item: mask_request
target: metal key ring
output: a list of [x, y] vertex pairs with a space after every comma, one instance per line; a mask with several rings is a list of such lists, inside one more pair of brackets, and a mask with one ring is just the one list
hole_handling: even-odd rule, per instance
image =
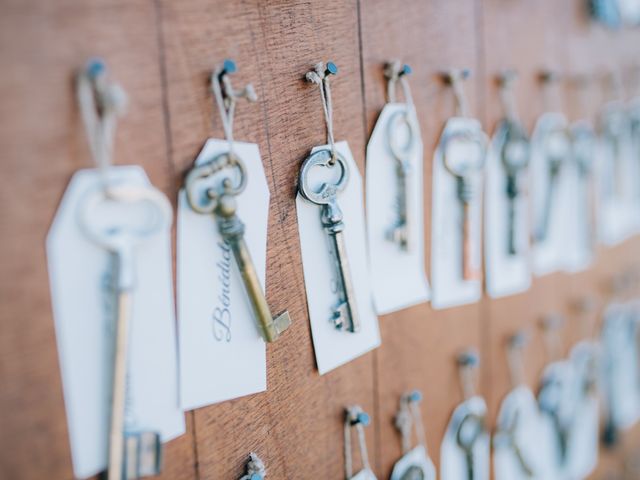
[[[387, 126], [388, 143], [392, 154], [399, 163], [403, 164], [413, 149], [413, 146], [416, 136], [414, 123], [410, 121], [409, 113], [408, 109], [399, 110], [393, 113], [389, 119]], [[409, 137], [406, 142], [406, 144], [400, 147], [395, 140], [397, 136], [395, 134], [398, 127], [403, 123], [408, 127]]]
[[[463, 450], [470, 451], [477, 440], [485, 431], [484, 421], [485, 422], [484, 416], [469, 411], [464, 417], [458, 426], [456, 434], [456, 442]], [[468, 432], [472, 432], [472, 435], [467, 435]], [[465, 426], [470, 426], [469, 428], [465, 428]]]
[[[108, 191], [98, 188], [89, 192], [83, 202], [79, 214], [79, 220], [81, 228], [92, 241], [102, 247], [112, 252], [119, 252], [125, 243], [133, 241], [140, 242], [161, 232], [169, 229], [172, 221], [172, 207], [166, 196], [159, 190], [149, 185], [144, 186], [127, 184], [118, 185], [109, 185]], [[136, 228], [127, 227], [123, 228], [99, 228], [95, 221], [97, 217], [93, 212], [96, 207], [107, 200], [124, 204], [147, 203], [154, 207], [154, 215], [149, 224]]]
[[[240, 157], [229, 152], [225, 152], [217, 155], [202, 165], [196, 166], [189, 171], [185, 179], [185, 189], [188, 203], [194, 211], [203, 214], [211, 214], [216, 208], [218, 199], [224, 194], [229, 195], [239, 195], [245, 189], [247, 181], [246, 167]], [[227, 168], [237, 168], [239, 175], [239, 180], [237, 184], [233, 185], [230, 178], [226, 177], [221, 183], [219, 190], [212, 188], [207, 189], [204, 195], [198, 192], [197, 186], [200, 181], [218, 173]]]
[[[552, 168], [559, 168], [562, 163], [564, 158], [569, 154], [570, 147], [568, 134], [564, 128], [553, 128], [547, 132], [544, 138], [544, 152]], [[560, 148], [557, 147], [561, 144]]]
[[[444, 166], [451, 174], [457, 177], [465, 177], [471, 173], [472, 173], [482, 170], [485, 162], [487, 146], [487, 142], [485, 136], [481, 134], [477, 134], [468, 129], [457, 129], [453, 131], [446, 132], [441, 141], [441, 147]], [[470, 168], [466, 168], [456, 172], [456, 168], [450, 164], [449, 160], [450, 158], [447, 154], [447, 144], [454, 140], [468, 142], [477, 144], [480, 149], [480, 161], [476, 164], [469, 165]]]
[[335, 168], [329, 163], [332, 159], [332, 152], [328, 149], [322, 149], [313, 153], [306, 159], [302, 165], [299, 176], [299, 191], [302, 196], [309, 201], [318, 205], [324, 205], [329, 204], [332, 198], [345, 189], [349, 179], [349, 170], [345, 158], [337, 151], [335, 155], [336, 163], [333, 165], [341, 167], [341, 176], [336, 184], [323, 183], [318, 191], [313, 191], [309, 183], [309, 178], [312, 168], [318, 166], [322, 167]]

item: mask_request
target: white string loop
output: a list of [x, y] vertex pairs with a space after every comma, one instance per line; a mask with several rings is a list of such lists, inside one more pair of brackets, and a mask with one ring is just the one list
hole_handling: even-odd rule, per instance
[[329, 77], [332, 75], [328, 71], [327, 66], [323, 63], [317, 63], [312, 71], [306, 73], [306, 80], [319, 86], [327, 133], [327, 142], [330, 146], [332, 157], [330, 162], [333, 166], [336, 160], [336, 151], [333, 130], [333, 115], [332, 100]]
[[562, 342], [558, 331], [563, 322], [563, 318], [559, 315], [553, 314], [545, 317], [542, 321], [542, 326], [547, 354], [549, 362], [557, 361], [561, 358]]
[[385, 68], [385, 76], [387, 79], [387, 96], [390, 103], [396, 103], [396, 93], [397, 85], [399, 82], [403, 92], [405, 103], [410, 107], [414, 106], [409, 84], [405, 76], [411, 71], [407, 65], [403, 65], [399, 60], [395, 60], [388, 63]]
[[239, 480], [255, 480], [255, 476], [258, 475], [260, 479], [264, 479], [266, 476], [266, 469], [262, 460], [253, 452], [251, 452], [246, 467], [246, 474]]
[[77, 76], [76, 92], [81, 114], [93, 160], [99, 170], [104, 189], [108, 191], [109, 185], [108, 172], [112, 164], [112, 158], [113, 146], [118, 117], [123, 115], [126, 109], [127, 99], [126, 93], [118, 84], [109, 82], [105, 65], [101, 60], [92, 60]]
[[229, 156], [232, 161], [235, 158], [234, 151], [233, 125], [236, 103], [239, 98], [245, 98], [251, 102], [257, 101], [257, 96], [252, 84], [247, 84], [242, 90], [235, 90], [232, 85], [228, 74], [235, 71], [235, 64], [228, 60], [215, 69], [211, 76], [211, 89], [216, 101], [226, 140], [228, 141], [229, 147]]
[[518, 332], [509, 338], [507, 349], [507, 358], [511, 383], [512, 389], [524, 383], [524, 372], [523, 349], [528, 340], [528, 339], [524, 332]]
[[500, 75], [499, 82], [499, 93], [504, 113], [506, 119], [516, 123], [519, 117], [518, 116], [514, 92], [513, 85], [517, 77], [515, 72], [511, 70], [507, 70]]
[[479, 363], [479, 359], [478, 354], [474, 351], [470, 350], [459, 355], [457, 360], [460, 379], [464, 399], [467, 400], [475, 395], [475, 370]]
[[445, 77], [452, 88], [456, 102], [456, 115], [460, 117], [469, 117], [469, 112], [468, 103], [463, 86], [463, 81], [467, 79], [470, 74], [469, 70], [463, 69], [461, 70], [457, 69], [453, 69], [445, 73]]
[[418, 444], [423, 446], [427, 450], [426, 440], [419, 403], [421, 399], [421, 394], [417, 390], [403, 395], [400, 400], [400, 404], [398, 412], [396, 415], [395, 422], [396, 428], [401, 432], [402, 449], [404, 455], [411, 450], [411, 443], [412, 427], [415, 432]]
[[353, 463], [351, 441], [351, 432], [352, 426], [356, 428], [358, 438], [359, 448], [363, 469], [368, 470], [370, 466], [367, 449], [364, 428], [365, 423], [368, 423], [368, 417], [359, 405], [355, 405], [346, 408], [346, 412], [344, 426], [344, 445], [345, 467], [345, 475], [347, 480], [353, 478]]

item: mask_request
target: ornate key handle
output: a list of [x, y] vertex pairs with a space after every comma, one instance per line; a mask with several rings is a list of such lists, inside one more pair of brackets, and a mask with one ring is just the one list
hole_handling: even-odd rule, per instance
[[[334, 164], [331, 150], [326, 149], [322, 149], [313, 153], [306, 159], [301, 168], [299, 175], [299, 192], [305, 199], [319, 206], [328, 206], [347, 186], [349, 179], [349, 169], [345, 159], [340, 153], [336, 152]], [[323, 183], [317, 191], [312, 188], [310, 182], [310, 172], [313, 168], [318, 167], [334, 168], [337, 165], [340, 169], [340, 176], [337, 182], [333, 184], [327, 183]]]
[[[462, 245], [463, 250], [462, 269], [462, 276], [464, 280], [475, 280], [479, 273], [472, 267], [472, 250], [471, 227], [470, 204], [474, 195], [472, 180], [483, 169], [486, 156], [487, 140], [485, 135], [468, 129], [456, 129], [445, 133], [441, 142], [441, 147], [445, 168], [457, 179], [457, 195], [462, 205]], [[460, 154], [452, 155], [450, 151], [451, 147], [458, 145], [466, 145], [466, 150]], [[475, 154], [468, 154], [471, 149]]]
[[591, 129], [583, 125], [576, 126], [572, 132], [572, 149], [573, 157], [578, 167], [578, 170], [582, 178], [588, 177], [591, 173], [593, 168], [593, 163], [594, 157], [593, 153], [595, 148], [595, 137]]
[[[196, 167], [189, 171], [185, 179], [185, 187], [188, 201], [191, 208], [198, 213], [205, 214], [215, 213], [223, 201], [222, 197], [234, 197], [244, 191], [247, 182], [246, 167], [240, 157], [233, 153], [226, 152], [216, 156], [212, 159], [204, 164]], [[233, 169], [237, 170], [238, 182], [234, 185], [230, 177], [224, 178], [220, 184], [219, 188], [209, 188], [205, 190], [203, 195], [201, 190], [198, 189], [198, 185], [201, 181], [218, 174], [227, 169]]]
[[[133, 253], [134, 247], [152, 237], [170, 228], [172, 221], [172, 211], [171, 204], [163, 193], [150, 185], [145, 186], [126, 184], [111, 184], [108, 189], [98, 188], [89, 192], [86, 196], [79, 213], [79, 223], [86, 235], [95, 243], [109, 252], [121, 256], [122, 260], [122, 266], [131, 268], [119, 268], [118, 277], [118, 289], [131, 289], [134, 283], [133, 265], [130, 258]], [[99, 207], [107, 203], [127, 205], [143, 204], [149, 207], [148, 221], [143, 225], [135, 226], [127, 224], [117, 225], [102, 223], [103, 217], [96, 213]]]
[[472, 412], [467, 412], [460, 422], [456, 431], [456, 444], [462, 449], [465, 454], [467, 465], [467, 476], [468, 480], [473, 480], [475, 477], [473, 473], [475, 469], [473, 451], [477, 441], [485, 432], [485, 416]]

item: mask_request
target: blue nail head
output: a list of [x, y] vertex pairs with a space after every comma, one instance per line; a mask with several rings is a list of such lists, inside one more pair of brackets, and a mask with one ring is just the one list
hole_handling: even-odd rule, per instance
[[94, 58], [89, 60], [86, 67], [86, 72], [91, 78], [95, 78], [102, 74], [106, 71], [106, 64], [102, 59], [98, 58]]
[[223, 63], [223, 68], [224, 72], [228, 74], [235, 73], [237, 69], [236, 63], [233, 60], [229, 59], [225, 59]]
[[412, 70], [410, 66], [406, 64], [404, 64], [401, 72], [401, 75], [408, 75], [412, 73]]
[[422, 400], [422, 394], [419, 390], [415, 390], [411, 392], [409, 396], [409, 400], [413, 402], [418, 402]]
[[263, 480], [263, 479], [262, 475], [258, 473], [255, 473], [251, 475], [250, 480]]
[[363, 412], [362, 412], [358, 414], [357, 419], [357, 423], [359, 423], [363, 425], [364, 426], [368, 426], [370, 422], [370, 417], [367, 413]]
[[336, 75], [338, 72], [338, 67], [332, 62], [328, 62], [326, 65], [326, 74]]

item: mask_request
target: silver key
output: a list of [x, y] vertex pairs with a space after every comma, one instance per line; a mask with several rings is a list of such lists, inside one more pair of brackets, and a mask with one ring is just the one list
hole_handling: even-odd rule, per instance
[[515, 255], [517, 252], [516, 239], [516, 204], [519, 193], [518, 184], [518, 175], [527, 167], [529, 160], [529, 140], [524, 130], [520, 124], [511, 120], [506, 120], [504, 124], [504, 136], [501, 151], [501, 158], [506, 174], [507, 183], [506, 188], [506, 192], [508, 203], [508, 227], [507, 250], [510, 255]]
[[[410, 193], [411, 155], [415, 138], [414, 125], [409, 117], [410, 113], [406, 110], [399, 110], [390, 117], [387, 131], [389, 148], [396, 162], [396, 166], [398, 187], [398, 218], [396, 223], [388, 234], [388, 238], [399, 245], [404, 251], [411, 251], [410, 236]], [[398, 133], [398, 128], [405, 124], [409, 135], [405, 145], [400, 146], [397, 141]]]
[[464, 451], [467, 469], [467, 480], [474, 480], [475, 476], [474, 469], [474, 450], [476, 442], [485, 432], [485, 420], [483, 416], [470, 412], [465, 415], [457, 429], [456, 436], [457, 445]]
[[[116, 269], [115, 290], [117, 307], [116, 316], [115, 340], [109, 437], [108, 480], [133, 479], [148, 475], [155, 475], [160, 472], [161, 446], [159, 433], [153, 432], [125, 432], [125, 413], [128, 355], [131, 325], [130, 320], [132, 297], [135, 287], [135, 249], [138, 244], [162, 231], [166, 231], [170, 227], [172, 214], [169, 202], [161, 192], [149, 186], [137, 186], [125, 185], [109, 187], [108, 193], [101, 189], [92, 193], [87, 199], [81, 214], [81, 223], [89, 237], [96, 243], [107, 250], [114, 256]], [[124, 204], [145, 203], [153, 208], [154, 214], [149, 216], [151, 222], [138, 228], [127, 225], [102, 224], [101, 219], [96, 218], [95, 211], [100, 203], [112, 202]]]
[[564, 129], [556, 128], [548, 133], [544, 141], [544, 155], [548, 170], [548, 189], [543, 209], [542, 219], [536, 234], [536, 241], [540, 242], [544, 241], [547, 237], [549, 227], [551, 212], [556, 194], [558, 180], [562, 165], [569, 152], [569, 144], [567, 134]]
[[[322, 207], [321, 219], [323, 227], [329, 236], [335, 256], [338, 276], [340, 297], [334, 309], [331, 320], [337, 329], [350, 332], [359, 332], [360, 326], [354, 289], [352, 282], [343, 233], [345, 226], [342, 212], [337, 202], [337, 195], [345, 189], [349, 179], [349, 171], [345, 159], [337, 153], [334, 160], [331, 150], [323, 149], [312, 153], [302, 165], [299, 177], [299, 192], [307, 200]], [[314, 191], [310, 185], [310, 172], [314, 167], [333, 168], [339, 167], [341, 171], [339, 180], [335, 184], [323, 183], [318, 191]]]

